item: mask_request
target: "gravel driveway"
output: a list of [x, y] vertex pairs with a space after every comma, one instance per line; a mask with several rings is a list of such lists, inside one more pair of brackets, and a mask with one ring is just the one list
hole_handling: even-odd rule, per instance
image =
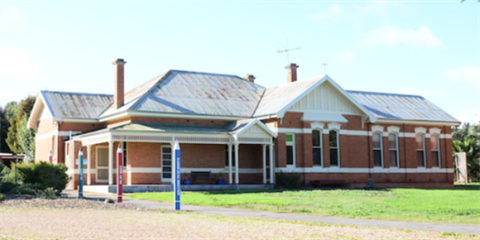
[[145, 208], [139, 208], [135, 206], [126, 204], [107, 204], [96, 201], [61, 198], [56, 200], [38, 199], [20, 199], [16, 198], [0, 202], [0, 238], [22, 238], [81, 239], [159, 239], [171, 238], [194, 239], [200, 238], [217, 239], [298, 239], [302, 238], [327, 239], [458, 239], [474, 239], [475, 236], [442, 234], [437, 232], [411, 231], [387, 229], [319, 224], [232, 217], [210, 215]]

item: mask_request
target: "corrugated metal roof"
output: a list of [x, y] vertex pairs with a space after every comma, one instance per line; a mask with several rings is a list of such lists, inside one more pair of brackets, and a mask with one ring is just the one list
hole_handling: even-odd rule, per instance
[[251, 117], [252, 116], [265, 89], [264, 87], [252, 83], [237, 76], [231, 75], [171, 70], [147, 91], [137, 98], [131, 97], [135, 99], [128, 109], [137, 111], [152, 112], [207, 115]]
[[374, 114], [377, 118], [388, 119], [417, 120], [426, 121], [435, 121], [458, 122], [459, 121], [426, 99], [421, 96], [400, 94], [382, 93], [358, 91], [347, 91], [353, 98]]
[[136, 122], [123, 125], [111, 128], [110, 130], [113, 131], [117, 130], [122, 131], [152, 131], [163, 132], [194, 133], [228, 133], [232, 134], [238, 131], [247, 126], [249, 122], [253, 121], [255, 120], [242, 120], [236, 121], [228, 122], [222, 125], [207, 125], [185, 124], [180, 124], [158, 123], [150, 123]]
[[45, 100], [48, 107], [51, 110], [54, 117], [67, 118], [90, 119], [95, 119], [113, 103], [113, 96], [104, 94], [76, 93], [65, 92], [45, 91], [41, 91], [41, 94]]
[[132, 123], [112, 128], [111, 131], [137, 131], [160, 132], [166, 132], [189, 133], [224, 133], [226, 134], [230, 132], [229, 127], [233, 123], [229, 123], [222, 125], [205, 125], [183, 124], [173, 124], [151, 123]]
[[303, 93], [310, 87], [316, 83], [322, 77], [316, 77], [308, 79], [299, 81], [285, 84], [273, 87], [267, 89], [254, 115], [255, 117], [268, 115], [271, 114], [275, 114], [288, 104], [294, 100]]

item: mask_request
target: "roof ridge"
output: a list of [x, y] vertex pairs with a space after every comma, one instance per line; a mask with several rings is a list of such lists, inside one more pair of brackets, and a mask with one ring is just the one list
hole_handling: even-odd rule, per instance
[[172, 72], [172, 70], [169, 70], [159, 78], [155, 84], [154, 84], [138, 98], [134, 104], [133, 104], [127, 109], [126, 110], [134, 109], [140, 102], [148, 96], [159, 83], [163, 82], [166, 78], [170, 76]]
[[411, 96], [420, 97], [424, 99], [426, 98], [420, 95], [410, 94], [396, 93], [380, 92], [367, 91], [353, 90], [344, 90], [349, 93], [351, 92], [366, 93], [378, 94], [391, 95], [409, 96]]
[[42, 90], [39, 92], [46, 93], [55, 93], [66, 94], [83, 95], [95, 95], [112, 96], [113, 98], [113, 94], [97, 93], [91, 93], [75, 92], [58, 91], [50, 91], [46, 90]]

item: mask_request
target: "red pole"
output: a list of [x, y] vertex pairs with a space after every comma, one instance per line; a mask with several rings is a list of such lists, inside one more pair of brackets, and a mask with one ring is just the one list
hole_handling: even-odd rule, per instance
[[122, 144], [120, 143], [118, 147], [117, 154], [117, 163], [118, 161], [117, 170], [117, 203], [122, 203], [122, 197], [123, 189], [122, 190], [123, 181], [122, 183], [123, 178], [122, 174], [123, 166], [123, 155], [121, 146]]
[[53, 161], [52, 157], [53, 158], [52, 152], [50, 150], [49, 155], [49, 162], [52, 163]]

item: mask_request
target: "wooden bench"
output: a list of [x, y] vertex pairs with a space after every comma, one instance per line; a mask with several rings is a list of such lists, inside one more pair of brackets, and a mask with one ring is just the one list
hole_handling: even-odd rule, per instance
[[345, 180], [314, 180], [309, 182], [312, 187], [332, 186], [336, 186], [345, 187], [346, 185], [346, 184]]
[[194, 180], [208, 180], [209, 182], [209, 183], [213, 181], [214, 182], [216, 178], [213, 176], [212, 175], [211, 171], [193, 171], [191, 172], [192, 180], [192, 184]]

